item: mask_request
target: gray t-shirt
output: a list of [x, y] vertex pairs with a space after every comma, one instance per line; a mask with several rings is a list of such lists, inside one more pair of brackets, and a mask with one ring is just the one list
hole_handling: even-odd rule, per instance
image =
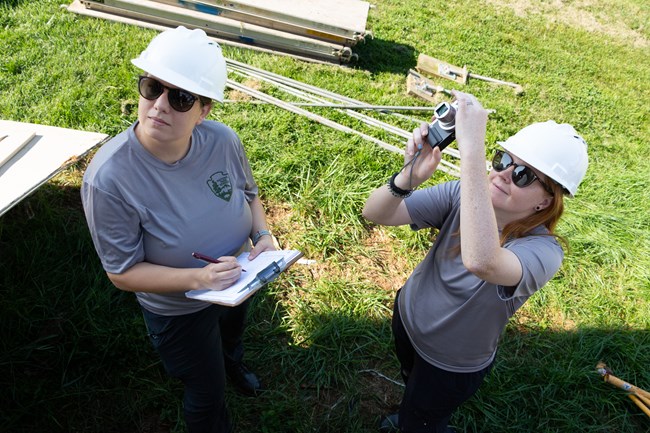
[[543, 227], [536, 228], [532, 235], [506, 242], [505, 247], [516, 254], [522, 265], [523, 276], [518, 285], [508, 291], [503, 287], [483, 281], [467, 270], [463, 265], [460, 253], [454, 253], [453, 248], [459, 246], [460, 208], [460, 181], [453, 181], [414, 192], [405, 202], [415, 230], [425, 228], [439, 228], [439, 233], [431, 249], [406, 282], [400, 294], [398, 307], [406, 330], [418, 354], [431, 364], [445, 370], [455, 372], [476, 372], [488, 366], [494, 358], [499, 338], [509, 319], [528, 298], [551, 279], [558, 270], [563, 259], [563, 250], [554, 237], [546, 235], [548, 231]]
[[[100, 148], [87, 168], [81, 189], [82, 202], [93, 242], [106, 272], [120, 274], [141, 261], [177, 268], [201, 267], [206, 265], [190, 256], [192, 252], [197, 251], [211, 256], [234, 255], [246, 245], [252, 228], [252, 218], [249, 204], [258, 193], [245, 152], [237, 135], [232, 129], [218, 122], [204, 121], [193, 129], [190, 150], [184, 158], [172, 164], [165, 163], [152, 155], [141, 145], [134, 132], [137, 122]], [[208, 307], [209, 303], [186, 298], [183, 292], [168, 294], [159, 294], [136, 292], [139, 303], [153, 313], [169, 316], [192, 313]]]

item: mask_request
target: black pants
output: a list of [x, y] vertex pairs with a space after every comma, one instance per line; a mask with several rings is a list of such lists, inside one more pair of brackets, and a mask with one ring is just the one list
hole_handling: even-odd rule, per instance
[[180, 379], [184, 385], [184, 415], [189, 433], [230, 433], [232, 429], [225, 403], [225, 369], [242, 361], [243, 355], [242, 339], [249, 300], [238, 306], [230, 308], [213, 304], [204, 310], [191, 314], [179, 316], [161, 316], [142, 309], [151, 342], [158, 353], [166, 371], [170, 376]]
[[429, 364], [415, 350], [406, 332], [399, 313], [398, 305], [399, 291], [395, 300], [392, 324], [397, 356], [401, 366], [401, 373], [406, 386], [399, 413], [399, 427], [402, 433], [447, 433], [455, 431], [448, 426], [452, 413], [464, 402], [474, 395], [480, 386], [490, 369], [491, 365], [478, 372], [470, 373], [458, 373], [446, 371]]

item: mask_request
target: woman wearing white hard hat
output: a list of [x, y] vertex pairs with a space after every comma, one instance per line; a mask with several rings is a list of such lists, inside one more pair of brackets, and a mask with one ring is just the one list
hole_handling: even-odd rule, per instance
[[390, 415], [382, 421], [380, 432], [400, 431], [404, 433], [453, 432], [453, 428], [448, 425], [453, 412], [476, 392], [494, 362], [499, 338], [509, 319], [526, 300], [549, 281], [560, 268], [563, 258], [563, 249], [554, 230], [563, 211], [563, 194], [573, 196], [587, 169], [586, 143], [570, 125], [551, 121], [530, 125], [499, 145], [503, 147], [493, 156], [491, 172], [486, 177], [485, 146], [487, 112], [473, 95], [455, 92], [458, 105], [456, 115], [456, 139], [461, 158], [459, 181], [453, 181], [414, 191], [434, 173], [441, 159], [440, 149], [431, 147], [426, 141], [427, 124], [415, 130], [407, 144], [404, 167], [383, 186], [376, 189], [367, 200], [363, 213], [369, 221], [392, 226], [408, 224], [415, 229], [439, 229], [432, 248], [396, 295], [393, 317], [393, 331], [397, 356], [406, 386], [399, 413]]
[[[234, 257], [249, 248], [252, 240], [251, 260], [263, 251], [275, 249], [244, 148], [235, 132], [223, 124], [206, 119], [212, 107], [212, 99], [222, 102], [227, 73], [220, 47], [202, 31], [179, 27], [159, 34], [132, 64], [145, 71], [138, 81], [139, 98], [138, 120], [125, 131], [100, 148], [87, 168], [81, 189], [83, 206], [95, 247], [109, 278], [119, 289], [134, 292], [142, 309], [150, 338], [169, 375], [180, 379], [184, 385], [184, 413], [189, 432], [231, 432], [231, 426], [224, 400], [226, 375], [244, 394], [255, 395], [261, 388], [258, 378], [243, 364], [242, 336], [245, 325], [247, 303], [231, 308], [186, 298], [185, 292], [192, 289], [220, 290], [229, 287], [240, 277], [242, 269]], [[192, 256], [195, 251], [217, 259], [207, 265]]]

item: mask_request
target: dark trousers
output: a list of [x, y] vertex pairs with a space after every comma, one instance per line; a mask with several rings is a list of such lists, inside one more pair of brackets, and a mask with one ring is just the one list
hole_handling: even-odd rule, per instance
[[232, 429], [225, 403], [225, 369], [242, 361], [243, 355], [242, 339], [249, 301], [232, 308], [212, 304], [208, 308], [192, 314], [177, 316], [163, 316], [152, 313], [143, 308], [143, 313], [151, 342], [161, 359], [166, 372], [172, 377], [180, 379], [184, 385], [184, 415], [189, 433], [230, 433]]
[[399, 313], [398, 305], [399, 291], [395, 300], [392, 324], [397, 356], [401, 366], [401, 373], [406, 386], [399, 412], [399, 428], [402, 433], [447, 433], [455, 431], [448, 426], [452, 413], [464, 402], [475, 394], [492, 366], [474, 373], [458, 373], [446, 371], [429, 364], [415, 350], [406, 332]]

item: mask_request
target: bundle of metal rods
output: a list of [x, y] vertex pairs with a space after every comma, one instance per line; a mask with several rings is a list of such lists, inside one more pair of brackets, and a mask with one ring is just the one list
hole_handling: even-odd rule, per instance
[[[412, 135], [410, 132], [386, 122], [359, 112], [359, 110], [371, 110], [417, 123], [422, 121], [404, 115], [397, 112], [410, 110], [419, 111], [427, 110], [432, 112], [435, 107], [383, 106], [373, 106], [358, 100], [340, 95], [330, 91], [276, 74], [233, 60], [227, 59], [227, 64], [229, 71], [239, 76], [271, 84], [296, 99], [303, 101], [298, 103], [286, 101], [258, 90], [232, 79], [227, 80], [227, 87], [239, 91], [265, 103], [273, 104], [277, 106], [343, 132], [354, 134], [374, 143], [381, 147], [394, 153], [403, 154], [403, 149], [362, 132], [336, 122], [324, 116], [308, 110], [302, 107], [309, 106], [324, 107], [331, 108], [347, 115], [371, 127], [379, 128], [393, 136], [397, 140], [404, 142]], [[443, 159], [438, 169], [454, 176], [459, 176], [460, 170], [458, 165]], [[460, 153], [455, 149], [448, 147], [442, 152], [454, 158], [460, 159]]]

